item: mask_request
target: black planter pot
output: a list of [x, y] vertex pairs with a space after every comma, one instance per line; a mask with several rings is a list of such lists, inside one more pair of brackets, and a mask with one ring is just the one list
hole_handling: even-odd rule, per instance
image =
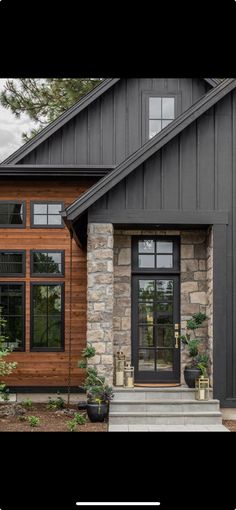
[[104, 422], [104, 420], [108, 417], [109, 405], [108, 403], [101, 403], [100, 405], [95, 403], [87, 403], [87, 413], [89, 418], [91, 422]]
[[201, 373], [201, 370], [198, 368], [185, 368], [184, 373], [185, 382], [189, 388], [194, 388], [195, 386], [195, 380], [200, 377]]

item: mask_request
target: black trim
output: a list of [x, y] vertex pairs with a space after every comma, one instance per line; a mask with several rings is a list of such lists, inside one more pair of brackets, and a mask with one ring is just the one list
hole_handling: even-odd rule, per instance
[[152, 138], [134, 153], [122, 162], [110, 173], [101, 179], [79, 198], [66, 208], [62, 216], [67, 216], [68, 220], [73, 221], [82, 213], [86, 211], [89, 207], [127, 176], [135, 169], [181, 132], [188, 126], [207, 111], [236, 87], [236, 79], [225, 79], [225, 80], [203, 96], [190, 107], [175, 119], [159, 133]]
[[25, 352], [25, 314], [26, 308], [25, 301], [26, 297], [25, 286], [25, 282], [13, 281], [2, 281], [0, 282], [0, 286], [3, 285], [18, 285], [22, 287], [23, 291], [22, 300], [23, 304], [22, 319], [22, 326], [23, 326], [22, 330], [23, 332], [22, 343], [21, 347], [13, 350], [14, 353], [19, 352]]
[[[57, 281], [53, 282], [43, 281], [38, 282], [30, 282], [30, 352], [65, 352], [65, 286], [64, 282]], [[61, 348], [50, 348], [46, 347], [42, 348], [38, 347], [34, 347], [33, 343], [34, 339], [34, 332], [33, 321], [34, 317], [33, 308], [33, 287], [37, 285], [38, 286], [61, 286]]]
[[[44, 200], [40, 201], [31, 201], [30, 204], [30, 224], [31, 228], [38, 229], [61, 229], [65, 228], [65, 224], [61, 213], [61, 223], [60, 225], [42, 224], [34, 224], [34, 205], [41, 204], [49, 205], [60, 204], [61, 206], [61, 212], [64, 211], [64, 202], [60, 201], [61, 200], [55, 201], [49, 201]], [[48, 213], [47, 211], [47, 215], [48, 217]]]
[[11, 176], [26, 177], [32, 177], [36, 178], [40, 177], [102, 177], [104, 176], [116, 167], [112, 165], [55, 165], [20, 165], [9, 165], [0, 166], [0, 176], [3, 177]]
[[26, 227], [26, 202], [23, 200], [0, 200], [0, 205], [5, 203], [6, 204], [22, 204], [23, 208], [23, 220], [22, 224], [13, 224], [15, 225], [9, 224], [0, 224], [0, 229], [8, 228], [21, 229]]
[[[57, 278], [64, 277], [65, 275], [65, 250], [56, 250], [50, 249], [52, 250], [45, 249], [41, 249], [39, 250], [30, 250], [30, 273], [31, 277], [35, 277], [40, 278], [38, 277], [46, 278], [44, 277]], [[57, 274], [51, 273], [39, 273], [33, 272], [33, 265], [34, 261], [33, 260], [33, 255], [36, 253], [60, 253], [61, 255], [61, 273], [55, 273]]]
[[[1, 249], [0, 251], [0, 255], [2, 253], [10, 253], [21, 254], [22, 256], [22, 269], [23, 269], [22, 273], [2, 273], [0, 270], [0, 278], [5, 277], [25, 277], [26, 273], [26, 250], [5, 250]], [[0, 263], [0, 268], [1, 266], [1, 261]]]
[[[64, 393], [68, 393], [68, 387], [66, 386], [52, 386], [54, 387], [46, 386], [7, 386], [7, 390], [8, 388], [10, 393], [57, 393], [59, 392]], [[87, 392], [81, 388], [83, 387], [77, 386], [71, 386], [70, 388], [70, 392], [83, 394]]]

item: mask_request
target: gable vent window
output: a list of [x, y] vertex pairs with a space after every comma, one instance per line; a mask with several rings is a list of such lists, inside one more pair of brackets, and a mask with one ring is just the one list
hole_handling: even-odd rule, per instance
[[169, 124], [175, 117], [175, 97], [149, 97], [149, 139], [153, 137]]

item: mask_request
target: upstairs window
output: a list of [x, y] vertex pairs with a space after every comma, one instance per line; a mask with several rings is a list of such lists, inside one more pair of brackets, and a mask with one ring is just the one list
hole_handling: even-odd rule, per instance
[[171, 122], [172, 122], [175, 117], [175, 97], [149, 97], [149, 140], [158, 133], [164, 128]]
[[35, 202], [31, 204], [31, 226], [41, 228], [60, 228], [64, 227], [64, 225], [61, 214], [60, 214], [63, 209], [63, 202]]
[[11, 228], [21, 228], [25, 226], [25, 209], [24, 204], [23, 202], [5, 201], [0, 201], [0, 227]]

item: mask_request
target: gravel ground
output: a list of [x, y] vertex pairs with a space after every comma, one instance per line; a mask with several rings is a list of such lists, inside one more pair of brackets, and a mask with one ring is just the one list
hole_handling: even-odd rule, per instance
[[236, 432], [236, 420], [223, 420], [223, 425], [227, 428], [232, 432]]

